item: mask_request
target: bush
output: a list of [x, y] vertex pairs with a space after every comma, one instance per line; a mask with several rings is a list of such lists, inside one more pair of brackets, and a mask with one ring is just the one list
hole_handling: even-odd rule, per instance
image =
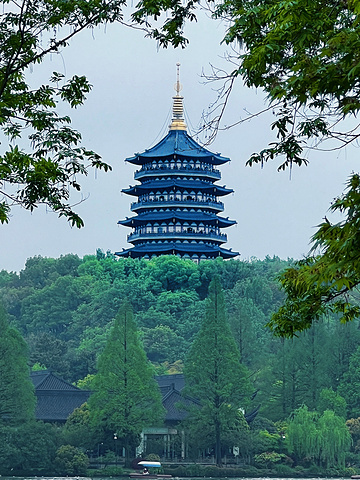
[[278, 463], [282, 463], [281, 462], [283, 455], [273, 451], [271, 452], [264, 452], [260, 454], [254, 456], [254, 462], [256, 467], [263, 468], [272, 468], [274, 464]]
[[168, 467], [164, 469], [164, 473], [170, 474], [174, 477], [211, 477], [215, 478], [226, 477], [231, 478], [238, 477], [256, 477], [264, 474], [264, 470], [259, 470], [253, 466], [249, 466], [240, 468], [226, 467], [219, 468], [214, 465], [203, 466], [205, 465], [192, 464], [192, 465], [172, 467], [170, 468]]
[[357, 469], [356, 469], [352, 467], [349, 467], [345, 468], [345, 475], [343, 476], [350, 477], [354, 475], [358, 475], [358, 473]]
[[88, 471], [88, 476], [93, 477], [111, 477], [122, 476], [124, 475], [124, 471], [122, 467], [116, 466], [108, 466], [102, 469], [97, 469]]
[[291, 477], [294, 475], [294, 471], [289, 465], [283, 464], [279, 464], [274, 466], [274, 469], [277, 474], [281, 476], [287, 477]]
[[78, 475], [86, 475], [89, 462], [88, 457], [79, 449], [70, 445], [63, 445], [57, 450], [54, 465], [57, 473], [61, 475], [71, 475], [69, 476]]
[[154, 453], [151, 453], [146, 455], [145, 459], [149, 461], [156, 461], [160, 462], [160, 457], [159, 455]]

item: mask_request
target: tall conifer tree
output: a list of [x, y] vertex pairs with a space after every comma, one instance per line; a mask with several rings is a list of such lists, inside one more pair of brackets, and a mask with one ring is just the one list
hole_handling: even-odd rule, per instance
[[0, 405], [0, 423], [4, 423], [15, 426], [34, 419], [35, 417], [35, 398], [33, 386], [29, 376], [28, 357], [27, 345], [18, 331], [9, 326], [5, 310], [0, 302]]
[[118, 446], [124, 447], [128, 459], [132, 450], [140, 443], [140, 433], [145, 426], [155, 425], [162, 419], [163, 415], [160, 392], [153, 376], [153, 371], [140, 341], [130, 302], [124, 302], [119, 311], [105, 348], [98, 361], [98, 371], [92, 384], [94, 391], [89, 400], [91, 421], [106, 443], [117, 437]]
[[228, 436], [235, 438], [234, 431], [238, 426], [240, 432], [242, 423], [240, 419], [242, 415], [240, 409], [246, 406], [250, 393], [250, 387], [247, 370], [240, 362], [240, 354], [226, 319], [224, 298], [219, 278], [215, 277], [210, 284], [205, 317], [198, 335], [194, 341], [187, 358], [185, 365], [186, 393], [197, 399], [201, 406], [190, 413], [193, 428], [197, 428], [203, 435], [207, 434], [211, 439], [214, 446], [217, 465], [221, 465], [221, 448], [226, 442]]

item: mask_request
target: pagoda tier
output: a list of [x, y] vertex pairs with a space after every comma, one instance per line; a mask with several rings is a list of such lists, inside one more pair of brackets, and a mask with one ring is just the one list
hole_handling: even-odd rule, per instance
[[222, 178], [217, 166], [229, 162], [229, 158], [213, 153], [201, 146], [187, 134], [183, 116], [182, 98], [179, 94], [181, 86], [177, 81], [177, 94], [174, 98], [173, 117], [169, 133], [155, 146], [126, 160], [132, 164], [142, 166], [135, 173], [135, 180], [141, 182], [121, 191], [138, 199], [131, 204], [131, 210], [135, 215], [117, 223], [133, 228], [127, 239], [134, 247], [115, 253], [119, 256], [150, 258], [161, 255], [171, 254], [195, 260], [210, 259], [218, 257], [229, 258], [236, 257], [238, 253], [220, 247], [228, 239], [221, 229], [236, 224], [234, 220], [218, 216], [219, 212], [224, 211], [224, 204], [218, 200], [234, 191], [214, 183]]

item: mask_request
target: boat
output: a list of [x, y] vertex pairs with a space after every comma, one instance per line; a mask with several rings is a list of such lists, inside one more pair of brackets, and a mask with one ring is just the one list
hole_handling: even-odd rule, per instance
[[150, 461], [144, 461], [146, 460], [138, 462], [138, 466], [142, 467], [144, 470], [141, 472], [137, 472], [131, 473], [129, 474], [130, 478], [137, 478], [135, 479], [141, 478], [158, 479], [156, 478], [163, 479], [172, 478], [172, 475], [163, 474], [157, 473], [151, 473], [146, 469], [151, 468], [161, 468], [161, 464], [160, 462]]

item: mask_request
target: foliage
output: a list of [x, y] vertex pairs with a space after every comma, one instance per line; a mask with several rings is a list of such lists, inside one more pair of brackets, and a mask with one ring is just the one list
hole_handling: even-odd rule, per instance
[[193, 436], [214, 445], [217, 465], [221, 465], [221, 447], [227, 441], [236, 446], [236, 437], [241, 435], [243, 426], [239, 421], [239, 409], [247, 405], [250, 392], [250, 386], [246, 369], [240, 363], [239, 353], [226, 320], [224, 299], [219, 280], [216, 276], [209, 286], [209, 294], [205, 317], [198, 335], [193, 342], [185, 363], [186, 393], [200, 402], [200, 408], [195, 408], [189, 413]]
[[290, 421], [288, 425], [286, 440], [287, 447], [289, 452], [294, 454], [296, 458], [301, 459], [305, 457], [310, 457], [317, 458], [319, 454], [319, 445], [318, 443], [319, 433], [317, 425], [317, 419], [318, 415], [314, 412], [309, 411], [307, 407], [303, 406], [294, 412], [294, 416]]
[[319, 419], [319, 429], [321, 433], [320, 442], [320, 460], [325, 464], [326, 468], [335, 467], [340, 467], [345, 468], [345, 460], [347, 451], [349, 451], [351, 440], [350, 434], [344, 422], [344, 418], [338, 416], [331, 410], [326, 410]]
[[90, 423], [90, 414], [89, 409], [86, 403], [75, 409], [69, 416], [62, 430], [63, 439], [63, 443], [69, 445], [81, 448], [87, 449], [91, 449], [94, 444], [94, 439], [91, 428]]
[[352, 418], [346, 421], [346, 426], [348, 427], [352, 440], [352, 449], [359, 450], [360, 430], [360, 419], [359, 417], [357, 418]]
[[269, 325], [276, 335], [288, 337], [295, 335], [299, 332], [310, 327], [312, 323], [326, 313], [336, 313], [342, 323], [350, 321], [359, 316], [360, 312], [359, 306], [352, 302], [352, 292], [360, 282], [359, 269], [359, 233], [360, 211], [360, 176], [354, 173], [348, 181], [347, 191], [333, 202], [331, 211], [341, 213], [345, 217], [340, 222], [333, 224], [326, 218], [313, 237], [313, 252], [320, 251], [318, 255], [309, 256], [284, 271], [279, 278], [281, 285], [286, 294], [286, 299], [284, 304], [273, 316]]
[[[65, 216], [73, 226], [82, 227], [84, 222], [69, 203], [70, 190], [77, 192], [81, 189], [78, 179], [92, 168], [100, 168], [106, 171], [112, 168], [103, 162], [98, 154], [82, 146], [80, 133], [68, 126], [71, 121], [68, 115], [60, 116], [56, 110], [59, 102], [65, 103], [68, 107], [75, 108], [82, 104], [91, 88], [90, 82], [83, 76], [74, 75], [71, 79], [66, 80], [62, 74], [53, 71], [49, 83], [32, 88], [26, 80], [27, 69], [37, 63], [41, 63], [48, 54], [60, 52], [74, 35], [85, 29], [107, 22], [121, 21], [123, 2], [113, 0], [64, 2], [56, 0], [49, 1], [39, 0], [12, 2], [2, 1], [2, 16], [0, 24], [1, 45], [0, 78], [0, 100], [1, 106], [0, 125], [11, 146], [0, 155], [0, 186], [1, 190], [0, 219], [2, 223], [9, 221], [10, 209], [12, 205], [20, 205], [31, 211], [40, 203], [46, 204], [60, 216]], [[26, 132], [29, 146], [21, 149], [21, 139]], [[66, 25], [70, 30], [63, 30]]]
[[294, 164], [300, 165], [308, 163], [303, 153], [304, 144], [310, 139], [327, 138], [337, 138], [345, 145], [358, 137], [357, 129], [341, 132], [340, 122], [343, 117], [356, 113], [360, 107], [358, 87], [359, 71], [357, 65], [359, 41], [359, 11], [357, 2], [330, 4], [323, 0], [311, 2], [307, 0], [298, 0], [294, 2], [283, 2], [279, 0], [268, 0], [260, 3], [253, 0], [224, 0], [214, 6], [215, 17], [225, 17], [231, 20], [225, 39], [226, 43], [239, 42], [243, 50], [238, 56], [239, 67], [232, 72], [231, 77], [242, 76], [247, 86], [261, 88], [266, 92], [278, 116], [270, 128], [276, 131], [278, 140], [250, 158], [249, 164], [265, 162], [281, 155], [284, 159], [279, 168], [283, 169]]
[[319, 465], [323, 465], [327, 468], [338, 467], [345, 468], [345, 456], [350, 447], [350, 434], [345, 424], [343, 417], [339, 417], [331, 410], [326, 410], [321, 416], [316, 412], [309, 411], [307, 407], [303, 406], [295, 412], [288, 425], [286, 441], [289, 452], [294, 454], [298, 460], [308, 457], [312, 459]]
[[348, 418], [356, 417], [355, 418], [360, 416], [359, 394], [360, 380], [360, 346], [355, 351], [350, 358], [349, 368], [344, 374], [338, 389], [338, 393], [345, 398], [347, 404]]
[[92, 469], [91, 472], [91, 476], [94, 477], [99, 477], [103, 478], [104, 476], [110, 478], [115, 477], [119, 477], [124, 476], [124, 470], [122, 467], [118, 466], [105, 466], [104, 468], [98, 469]]
[[0, 474], [5, 475], [24, 474], [45, 474], [49, 472], [53, 473], [53, 463], [57, 446], [58, 437], [56, 429], [51, 425], [40, 422], [31, 421], [14, 427], [5, 425], [0, 426], [0, 442], [2, 446], [0, 450]]
[[57, 473], [63, 476], [85, 475], [87, 471], [89, 460], [87, 456], [79, 449], [73, 446], [69, 445], [63, 445], [56, 451], [56, 456], [54, 461], [54, 465]]
[[105, 442], [115, 438], [117, 443], [125, 448], [127, 457], [130, 455], [130, 450], [138, 446], [140, 434], [144, 426], [155, 425], [161, 420], [163, 413], [159, 391], [153, 377], [153, 371], [147, 360], [139, 338], [130, 303], [124, 303], [120, 309], [104, 350], [98, 361], [98, 371], [92, 383], [93, 393], [89, 399], [90, 415], [92, 424]]
[[339, 417], [346, 418], [346, 409], [347, 405], [345, 400], [342, 396], [335, 392], [330, 388], [321, 390], [319, 398], [317, 410], [321, 413], [323, 413], [327, 410], [331, 410]]
[[33, 420], [35, 413], [35, 398], [33, 386], [29, 377], [28, 358], [28, 351], [25, 343], [19, 332], [9, 326], [6, 313], [0, 302], [0, 375], [1, 379], [0, 392], [0, 424], [20, 425], [25, 422]]
[[274, 465], [279, 463], [289, 458], [290, 457], [286, 457], [286, 455], [278, 453], [273, 451], [268, 451], [270, 452], [264, 452], [260, 454], [254, 456], [254, 460], [255, 464], [258, 468], [273, 468]]

